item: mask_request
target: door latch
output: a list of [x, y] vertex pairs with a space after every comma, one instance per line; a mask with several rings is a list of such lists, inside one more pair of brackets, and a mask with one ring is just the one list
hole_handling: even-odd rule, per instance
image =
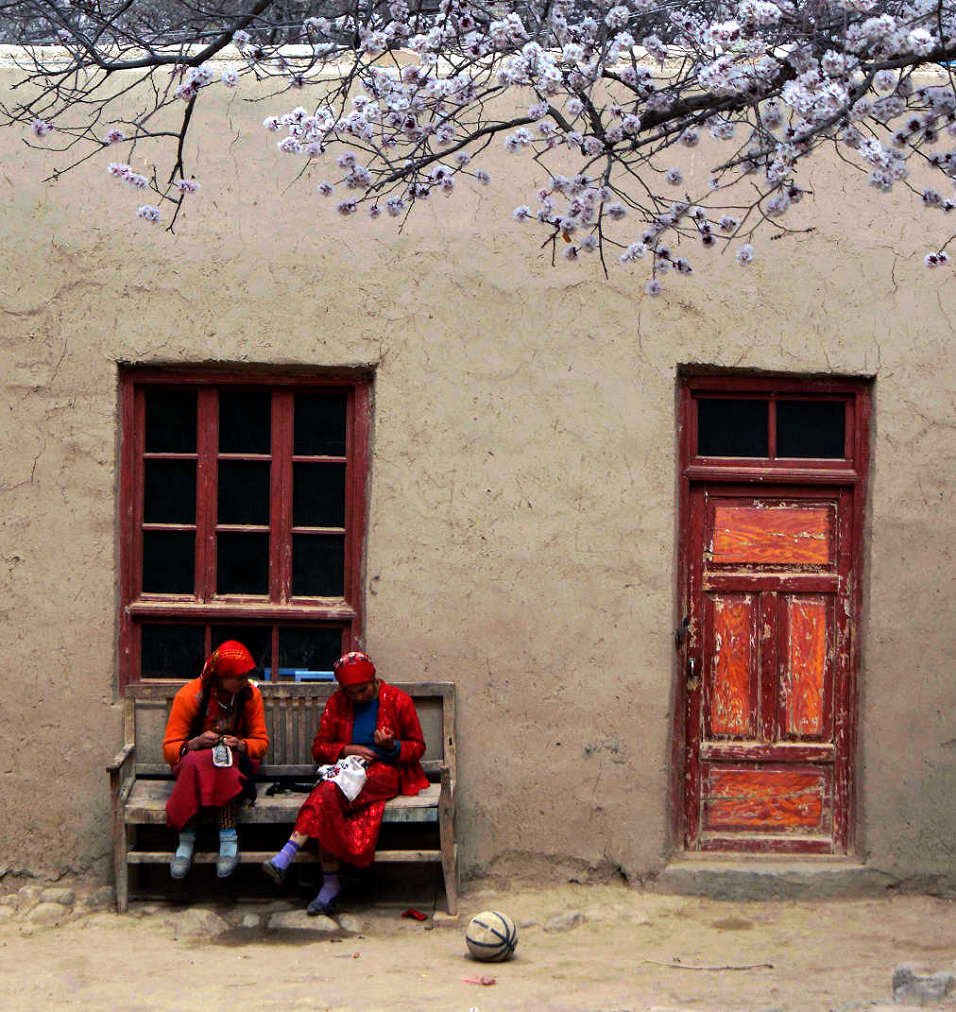
[[686, 685], [687, 691], [695, 691], [699, 685], [699, 680], [696, 674], [696, 659], [692, 656], [688, 661], [689, 676]]

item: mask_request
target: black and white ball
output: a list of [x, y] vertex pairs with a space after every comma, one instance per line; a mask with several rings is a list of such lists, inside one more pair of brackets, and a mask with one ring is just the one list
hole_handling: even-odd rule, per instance
[[517, 942], [517, 930], [513, 921], [506, 915], [497, 911], [483, 911], [472, 918], [468, 924], [465, 935], [467, 947], [473, 958], [487, 962], [500, 962], [508, 959], [513, 955]]

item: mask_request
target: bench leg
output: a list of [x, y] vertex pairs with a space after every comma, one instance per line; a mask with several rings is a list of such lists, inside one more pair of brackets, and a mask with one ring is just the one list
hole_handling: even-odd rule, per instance
[[126, 913], [128, 909], [129, 887], [129, 867], [127, 857], [129, 851], [135, 843], [135, 827], [120, 827], [120, 829], [114, 842], [114, 886], [116, 909], [118, 913]]
[[446, 898], [447, 913], [453, 916], [457, 915], [458, 897], [458, 878], [457, 845], [449, 839], [442, 838], [441, 845], [442, 866]]

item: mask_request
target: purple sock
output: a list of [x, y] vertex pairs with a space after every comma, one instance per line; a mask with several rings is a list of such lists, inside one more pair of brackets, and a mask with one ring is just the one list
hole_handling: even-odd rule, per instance
[[341, 889], [338, 872], [333, 873], [325, 872], [323, 885], [316, 898], [320, 903], [327, 904], [331, 903], [338, 895]]
[[300, 847], [290, 839], [283, 847], [271, 860], [274, 865], [283, 870], [287, 870], [293, 861]]

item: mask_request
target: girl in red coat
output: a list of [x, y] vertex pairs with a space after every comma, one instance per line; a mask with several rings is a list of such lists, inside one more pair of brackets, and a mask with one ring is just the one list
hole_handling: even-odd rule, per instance
[[333, 781], [320, 781], [300, 808], [293, 835], [282, 849], [262, 865], [265, 872], [280, 884], [300, 847], [311, 837], [317, 840], [323, 875], [322, 889], [306, 908], [310, 916], [333, 911], [340, 890], [339, 863], [340, 859], [361, 867], [372, 863], [386, 801], [399, 795], [415, 795], [429, 785], [419, 762], [426, 748], [414, 703], [406, 693], [376, 678], [376, 668], [366, 653], [350, 652], [335, 662], [333, 669], [340, 688], [328, 699], [311, 749], [314, 760], [325, 765], [348, 756], [357, 756], [367, 761], [367, 779], [359, 795], [351, 802]]
[[[230, 639], [216, 648], [206, 661], [200, 677], [185, 684], [174, 697], [163, 742], [163, 754], [176, 777], [176, 784], [167, 804], [167, 823], [180, 831], [179, 843], [170, 865], [172, 878], [184, 878], [191, 866], [196, 834], [194, 818], [201, 806], [218, 810], [220, 850], [217, 860], [217, 876], [230, 877], [239, 862], [236, 824], [239, 798], [254, 795], [250, 778], [269, 745], [262, 698], [258, 688], [248, 680], [256, 664], [245, 645]], [[214, 764], [212, 749], [221, 743], [232, 752], [234, 760], [228, 767]]]

